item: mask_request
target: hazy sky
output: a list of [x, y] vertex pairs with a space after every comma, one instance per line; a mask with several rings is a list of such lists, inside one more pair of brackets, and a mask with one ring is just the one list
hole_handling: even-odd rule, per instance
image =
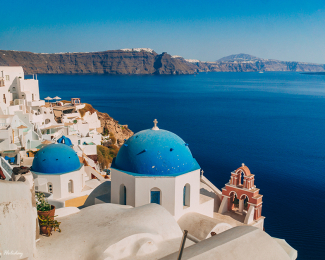
[[325, 0], [263, 0], [259, 1], [239, 0], [225, 0], [221, 1], [213, 0], [189, 0], [183, 1], [171, 0], [130, 1], [126, 0], [104, 1], [67, 1], [56, 0], [48, 1], [9, 0], [1, 2], [0, 31], [0, 49], [51, 53], [56, 52], [81, 52], [100, 51], [126, 48], [149, 47], [160, 53], [165, 51], [173, 55], [178, 55], [188, 58], [212, 61], [231, 54], [245, 53], [264, 58], [270, 58], [289, 61], [299, 61], [325, 63]]

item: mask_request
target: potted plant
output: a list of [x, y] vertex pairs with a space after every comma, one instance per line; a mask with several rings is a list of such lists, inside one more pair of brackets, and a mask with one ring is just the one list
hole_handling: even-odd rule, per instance
[[38, 217], [41, 229], [41, 234], [44, 234], [49, 236], [52, 235], [52, 231], [54, 227], [54, 231], [59, 230], [57, 231], [61, 232], [60, 226], [61, 222], [59, 222], [56, 220], [52, 219], [52, 217], [50, 216], [41, 216], [43, 215], [39, 216]]
[[39, 215], [38, 217], [39, 219], [41, 234], [45, 234], [49, 236], [52, 234], [53, 227], [55, 232], [57, 229], [60, 233], [61, 231], [61, 230], [59, 226], [62, 223], [55, 220], [51, 218], [53, 217], [49, 216]]
[[[48, 217], [53, 221], [54, 221], [55, 207], [54, 205], [50, 205], [45, 197], [44, 193], [40, 192], [37, 192], [36, 195], [36, 200], [38, 215], [40, 219], [41, 215], [43, 217]], [[42, 231], [42, 227], [41, 230], [41, 232], [43, 235]], [[45, 234], [47, 234], [46, 232]]]

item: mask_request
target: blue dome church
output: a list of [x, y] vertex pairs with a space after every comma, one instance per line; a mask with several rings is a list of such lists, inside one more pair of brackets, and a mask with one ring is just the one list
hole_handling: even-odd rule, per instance
[[174, 133], [164, 130], [158, 128], [156, 119], [155, 119], [153, 128], [138, 132], [128, 139], [120, 149], [111, 167], [111, 202], [136, 207], [150, 203], [156, 203], [161, 205], [167, 209], [176, 219], [189, 212], [197, 212], [208, 211], [208, 215], [213, 215], [213, 200], [209, 200], [210, 205], [200, 203], [200, 166], [193, 157], [188, 144], [182, 139]]
[[58, 143], [56, 144], [49, 144], [40, 149], [35, 156], [31, 169], [35, 182], [36, 190], [53, 194], [53, 199], [63, 199], [68, 197], [80, 195], [85, 185], [85, 182], [88, 177], [84, 170], [83, 164], [81, 163], [77, 154], [70, 146], [62, 143]]

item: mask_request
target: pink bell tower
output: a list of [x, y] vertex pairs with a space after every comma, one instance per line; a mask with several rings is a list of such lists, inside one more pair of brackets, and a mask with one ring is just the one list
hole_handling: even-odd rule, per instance
[[[255, 176], [250, 171], [248, 167], [244, 164], [239, 168], [231, 173], [231, 177], [229, 182], [225, 186], [222, 190], [222, 199], [219, 211], [222, 214], [228, 211], [232, 211], [236, 209], [237, 212], [246, 215], [244, 223], [247, 224], [261, 223], [261, 227], [263, 227], [264, 219], [261, 214], [262, 210], [262, 199], [263, 195], [259, 194], [259, 189], [254, 185]], [[236, 208], [238, 207], [238, 211]]]

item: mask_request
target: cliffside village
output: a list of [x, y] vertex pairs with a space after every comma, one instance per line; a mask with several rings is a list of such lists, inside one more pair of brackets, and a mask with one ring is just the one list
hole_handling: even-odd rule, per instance
[[[108, 141], [109, 137], [102, 137], [103, 127], [111, 130], [115, 134], [116, 144], [122, 145], [123, 141], [134, 133], [126, 128], [127, 131], [123, 131], [120, 125], [106, 114], [94, 112], [87, 111], [81, 116], [80, 110], [84, 109], [86, 104], [82, 103], [79, 98], [71, 98], [71, 102], [61, 102], [59, 97], [55, 99], [48, 97], [43, 100], [40, 99], [39, 88], [39, 83], [35, 74], [32, 79], [25, 79], [23, 68], [18, 66], [0, 66], [0, 94], [1, 98], [0, 107], [0, 179], [10, 180], [14, 167], [24, 166], [25, 167], [31, 167], [38, 150], [50, 144], [61, 143], [68, 140], [82, 163], [86, 165], [88, 173], [85, 177], [85, 181], [98, 178], [107, 178], [107, 171], [102, 170], [97, 161], [97, 145], [101, 145], [103, 141]], [[46, 179], [42, 178], [36, 179], [36, 188], [40, 190], [48, 192], [49, 188]], [[90, 190], [85, 183], [85, 187], [89, 189], [87, 193], [94, 188], [94, 184]], [[73, 199], [76, 196], [66, 196]]]
[[[130, 131], [124, 132], [125, 141], [122, 128], [106, 117], [95, 112], [79, 113], [86, 106], [76, 97], [67, 103], [40, 100], [37, 78], [25, 79], [22, 67], [0, 67], [0, 136], [0, 224], [0, 258], [9, 259], [107, 259], [129, 259], [142, 260], [149, 259], [188, 259], [274, 259], [295, 260], [298, 252], [283, 239], [274, 238], [264, 231], [264, 217], [262, 213], [263, 196], [255, 184], [255, 176], [244, 163], [229, 174], [230, 181], [220, 190], [204, 176], [203, 171], [191, 152], [187, 143], [174, 133], [160, 129], [156, 119], [152, 128], [134, 134]], [[112, 163], [109, 175], [99, 167], [97, 160], [97, 146], [105, 140], [101, 133], [111, 122], [114, 133], [119, 136], [116, 141], [120, 148]], [[36, 200], [35, 193], [44, 195], [56, 215], [48, 216], [47, 225], [56, 228], [60, 225], [60, 233], [54, 231], [52, 236], [39, 235], [45, 220], [40, 217], [40, 199]]]

